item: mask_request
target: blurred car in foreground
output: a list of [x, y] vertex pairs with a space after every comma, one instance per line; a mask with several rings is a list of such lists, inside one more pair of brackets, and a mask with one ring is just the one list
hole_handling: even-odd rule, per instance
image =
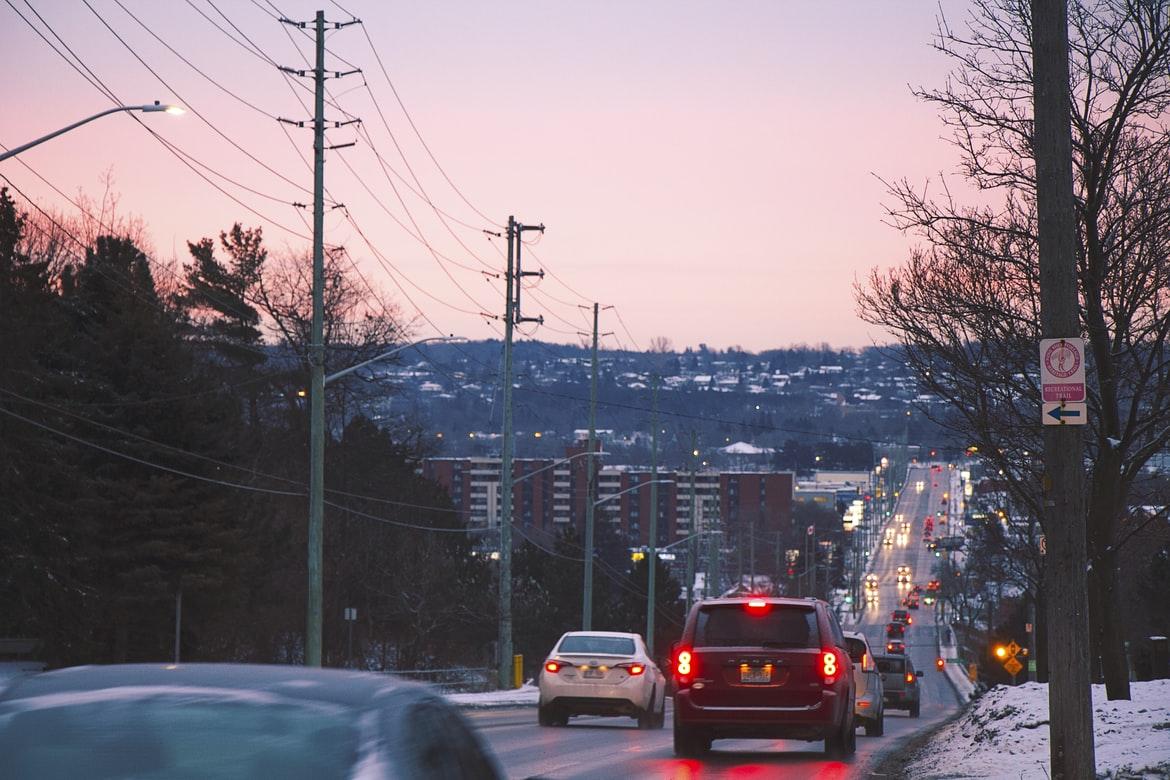
[[635, 633], [605, 632], [565, 632], [542, 666], [539, 681], [538, 723], [542, 726], [565, 726], [573, 714], [626, 715], [637, 718], [639, 729], [663, 728], [665, 719], [666, 678], [649, 656], [641, 636]]
[[138, 665], [74, 667], [24, 678], [0, 691], [0, 775], [15, 780], [210, 778], [230, 780], [417, 777], [494, 778], [502, 776], [492, 755], [454, 707], [429, 688], [386, 675], [302, 667], [229, 664]]

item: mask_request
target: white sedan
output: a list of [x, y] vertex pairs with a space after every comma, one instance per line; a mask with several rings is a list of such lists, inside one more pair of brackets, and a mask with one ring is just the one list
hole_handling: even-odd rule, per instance
[[664, 724], [666, 683], [664, 675], [649, 656], [641, 636], [634, 633], [591, 631], [565, 633], [543, 664], [539, 679], [538, 723], [542, 726], [567, 725], [570, 716], [585, 714], [604, 715], [626, 715], [637, 719], [640, 729], [662, 728]]

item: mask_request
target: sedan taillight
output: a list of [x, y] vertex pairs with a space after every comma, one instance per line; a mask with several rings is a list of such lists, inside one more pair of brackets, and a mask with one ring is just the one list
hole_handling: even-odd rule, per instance
[[548, 660], [544, 665], [545, 671], [552, 673], [558, 673], [559, 671], [565, 664], [555, 660]]
[[631, 676], [637, 676], [643, 674], [645, 670], [645, 666], [640, 663], [624, 663], [617, 665], [617, 668], [623, 669]]

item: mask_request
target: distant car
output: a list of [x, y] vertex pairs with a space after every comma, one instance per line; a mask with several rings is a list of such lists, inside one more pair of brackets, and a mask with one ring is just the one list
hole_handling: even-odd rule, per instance
[[850, 657], [853, 662], [853, 673], [856, 691], [855, 718], [865, 728], [866, 736], [881, 736], [884, 732], [884, 702], [881, 676], [877, 669], [873, 654], [865, 635], [859, 632], [844, 632]]
[[871, 573], [871, 574], [866, 575], [865, 582], [865, 586], [867, 590], [877, 590], [879, 586], [879, 581], [877, 575]]
[[893, 537], [887, 536], [882, 540], [882, 545], [888, 547], [893, 545]]
[[891, 621], [908, 625], [913, 624], [913, 619], [905, 609], [897, 609], [892, 612]]
[[886, 649], [888, 654], [898, 654], [905, 655], [905, 644], [901, 639], [894, 638], [887, 640]]
[[904, 637], [906, 625], [901, 622], [889, 622], [886, 627], [886, 634], [887, 638], [895, 638], [900, 639]]
[[[915, 610], [919, 609], [919, 595], [915, 592], [911, 592], [906, 597], [903, 602], [907, 608]], [[913, 621], [911, 617], [908, 621], [911, 625]]]
[[897, 567], [897, 582], [901, 584], [910, 582], [911, 574], [911, 569], [909, 565], [904, 564]]
[[933, 579], [928, 582], [927, 586], [927, 590], [931, 592], [937, 592], [941, 587], [941, 581], [937, 579]]
[[690, 610], [681, 639], [673, 650], [673, 676], [677, 688], [674, 711], [674, 753], [692, 758], [709, 752], [712, 740], [726, 738], [823, 740], [826, 753], [840, 757], [851, 755], [856, 749], [855, 712], [856, 691], [848, 645], [834, 613], [826, 602], [815, 599], [771, 597], [741, 597], [701, 601]]
[[454, 706], [425, 686], [386, 675], [299, 666], [270, 666], [231, 664], [139, 664], [68, 668], [24, 678], [0, 691], [0, 749], [6, 778], [396, 778], [409, 777], [494, 778], [503, 777], [493, 756]]
[[920, 713], [920, 687], [918, 683], [918, 675], [910, 658], [902, 655], [877, 655], [875, 660], [883, 685], [883, 700], [886, 708], [908, 710], [911, 717], [918, 718]]
[[666, 678], [650, 657], [639, 633], [598, 632], [568, 632], [562, 636], [543, 664], [539, 679], [538, 723], [542, 726], [565, 726], [571, 716], [584, 714], [605, 715], [625, 715], [637, 719], [639, 728], [656, 729], [664, 726]]

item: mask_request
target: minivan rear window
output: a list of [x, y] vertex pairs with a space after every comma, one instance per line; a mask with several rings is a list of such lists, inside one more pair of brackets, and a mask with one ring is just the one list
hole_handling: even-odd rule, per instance
[[780, 647], [820, 648], [820, 641], [815, 609], [797, 606], [773, 605], [765, 612], [753, 613], [740, 604], [708, 605], [701, 608], [697, 618], [694, 641], [694, 647]]
[[876, 662], [880, 673], [890, 673], [901, 674], [904, 669], [904, 660], [892, 658], [878, 658]]

